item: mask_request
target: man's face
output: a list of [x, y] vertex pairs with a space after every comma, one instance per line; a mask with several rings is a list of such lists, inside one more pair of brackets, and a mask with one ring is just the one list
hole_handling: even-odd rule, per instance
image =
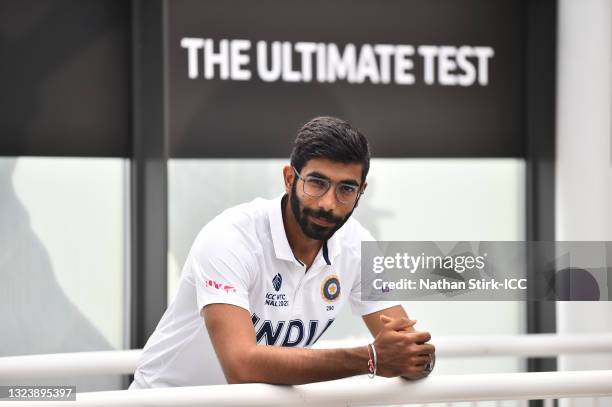
[[[323, 159], [312, 159], [307, 162], [300, 173], [301, 179], [296, 176], [292, 168], [291, 171], [294, 175], [289, 196], [292, 211], [304, 234], [311, 239], [320, 240], [327, 240], [348, 220], [356, 206], [356, 202], [344, 204], [337, 199], [336, 190], [337, 183], [344, 183], [361, 186], [362, 165], [358, 163], [347, 164]], [[312, 197], [304, 193], [303, 178], [313, 176], [329, 180], [332, 184], [328, 191], [321, 197]]]

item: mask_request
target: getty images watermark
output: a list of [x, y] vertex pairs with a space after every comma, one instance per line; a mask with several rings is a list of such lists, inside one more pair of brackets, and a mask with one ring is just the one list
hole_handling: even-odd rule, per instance
[[409, 300], [438, 301], [442, 300], [483, 301], [497, 300], [502, 301], [528, 300], [539, 301], [612, 301], [612, 242], [507, 242], [491, 241], [469, 242], [383, 242], [362, 242], [362, 299], [367, 301], [386, 300], [398, 301]]

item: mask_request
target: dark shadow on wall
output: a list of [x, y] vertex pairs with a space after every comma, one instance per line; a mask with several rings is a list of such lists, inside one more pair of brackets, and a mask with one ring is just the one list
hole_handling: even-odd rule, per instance
[[[104, 350], [111, 350], [112, 346], [104, 337], [67, 297], [57, 281], [46, 249], [31, 227], [28, 212], [18, 198], [13, 186], [12, 177], [17, 160], [5, 158], [0, 160], [0, 323], [2, 333], [0, 337], [0, 356]], [[121, 386], [120, 377], [92, 377], [56, 378], [12, 381], [4, 383], [0, 381], [0, 385], [52, 385], [76, 385], [78, 391], [117, 389]]]

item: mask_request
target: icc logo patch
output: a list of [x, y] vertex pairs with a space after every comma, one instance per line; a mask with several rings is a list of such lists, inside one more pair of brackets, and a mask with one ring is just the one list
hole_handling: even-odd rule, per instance
[[322, 296], [325, 301], [330, 302], [334, 302], [339, 298], [341, 290], [340, 287], [340, 283], [338, 277], [334, 275], [330, 275], [325, 278], [322, 282], [321, 289]]
[[278, 273], [273, 277], [272, 282], [274, 288], [277, 292], [280, 290], [282, 283], [282, 276], [279, 274], [281, 273]]

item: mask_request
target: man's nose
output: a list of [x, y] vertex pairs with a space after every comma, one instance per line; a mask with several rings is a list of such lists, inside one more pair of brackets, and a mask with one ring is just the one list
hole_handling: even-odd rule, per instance
[[318, 207], [327, 212], [336, 210], [337, 200], [335, 190], [332, 185], [324, 195], [319, 198], [318, 203]]

